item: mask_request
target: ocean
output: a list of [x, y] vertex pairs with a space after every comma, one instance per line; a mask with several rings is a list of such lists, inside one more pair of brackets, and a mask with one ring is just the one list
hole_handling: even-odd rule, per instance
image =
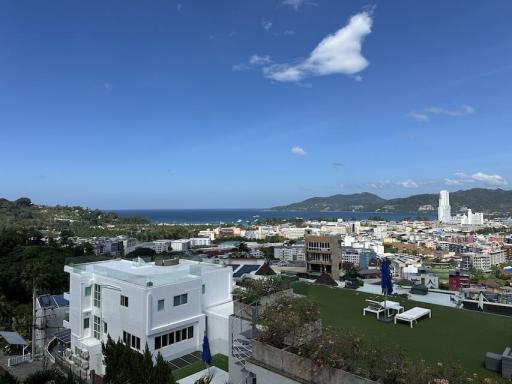
[[124, 210], [112, 210], [122, 217], [138, 216], [148, 218], [152, 223], [183, 224], [230, 224], [234, 223], [243, 224], [250, 224], [260, 220], [271, 218], [293, 219], [294, 218], [313, 219], [322, 218], [334, 220], [340, 218], [346, 220], [354, 219], [359, 220], [363, 220], [373, 216], [378, 216], [383, 218], [388, 221], [398, 221], [408, 218], [415, 218], [420, 217], [433, 220], [437, 218], [436, 212], [429, 212], [421, 213], [413, 212], [395, 213], [373, 212], [358, 212], [346, 211], [342, 212], [326, 211], [310, 211], [306, 212], [302, 211], [274, 211], [259, 209], [128, 209]]

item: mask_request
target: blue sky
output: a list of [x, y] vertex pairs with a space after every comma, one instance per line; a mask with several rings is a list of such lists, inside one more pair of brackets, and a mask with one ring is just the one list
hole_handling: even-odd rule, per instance
[[10, 199], [28, 195], [37, 203], [82, 205], [103, 208], [188, 208], [267, 207], [316, 196], [367, 191], [386, 197], [478, 187], [509, 188], [512, 141], [512, 1], [384, 1], [380, 2], [304, 0], [173, 1], [54, 0], [50, 1], [0, 0], [0, 195]]

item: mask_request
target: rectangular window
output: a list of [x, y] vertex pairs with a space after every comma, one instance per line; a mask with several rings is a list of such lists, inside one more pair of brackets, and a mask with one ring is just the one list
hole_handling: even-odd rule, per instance
[[123, 342], [132, 348], [139, 350], [140, 350], [140, 338], [130, 334], [130, 333], [123, 331]]
[[187, 338], [187, 329], [185, 328], [181, 330], [181, 338], [182, 340], [186, 340]]
[[195, 327], [191, 326], [189, 327], [188, 328], [188, 338], [190, 339], [194, 337], [194, 328]]
[[103, 322], [103, 333], [106, 334], [108, 333], [108, 329], [107, 322]]
[[168, 338], [167, 334], [163, 335], [162, 336], [162, 347], [164, 347], [168, 345]]
[[101, 302], [101, 286], [97, 284], [94, 284], [94, 306], [98, 308], [100, 308]]
[[83, 326], [84, 330], [87, 329], [89, 329], [89, 318], [87, 317], [88, 318], [84, 318], [83, 321]]
[[123, 342], [126, 343], [127, 341], [127, 334], [124, 330], [123, 332]]
[[85, 286], [85, 290], [84, 294], [86, 297], [91, 296], [91, 286], [87, 286], [86, 288]]
[[137, 350], [140, 350], [140, 338], [138, 337], [136, 337], [136, 346]]
[[183, 294], [175, 296], [174, 297], [174, 306], [178, 306], [180, 305], [187, 304], [188, 300], [188, 294]]
[[161, 336], [157, 336], [159, 337], [155, 337], [154, 348], [156, 350], [160, 349], [161, 347], [161, 343], [162, 339]]
[[120, 305], [126, 307], [128, 307], [129, 306], [128, 297], [123, 295], [121, 295], [120, 298]]
[[175, 334], [175, 339], [176, 343], [177, 343], [181, 341], [181, 332], [179, 331], [178, 330]]
[[202, 284], [202, 294], [205, 294], [206, 290], [205, 284]]
[[168, 334], [169, 338], [169, 345], [174, 344], [175, 340], [174, 339], [174, 332]]
[[100, 339], [100, 335], [101, 325], [100, 318], [97, 316], [93, 316], [93, 337], [99, 340]]
[[158, 300], [157, 310], [159, 311], [163, 311], [164, 309], [164, 299], [159, 299], [161, 300]]

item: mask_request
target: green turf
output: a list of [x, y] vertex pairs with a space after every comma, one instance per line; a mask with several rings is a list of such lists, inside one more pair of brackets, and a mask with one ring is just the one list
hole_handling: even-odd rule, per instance
[[506, 317], [412, 301], [405, 299], [392, 299], [402, 303], [406, 310], [416, 306], [432, 309], [432, 317], [421, 320], [411, 329], [408, 323], [390, 324], [378, 322], [375, 315], [368, 313], [364, 318], [361, 311], [365, 306], [365, 299], [382, 300], [382, 296], [362, 293], [350, 290], [302, 283], [294, 284], [294, 292], [311, 296], [320, 306], [323, 324], [339, 327], [368, 338], [369, 341], [381, 346], [391, 346], [407, 352], [412, 358], [421, 359], [434, 363], [441, 362], [445, 364], [452, 362], [458, 364], [469, 373], [492, 378], [494, 382], [499, 381], [499, 376], [486, 370], [483, 365], [484, 354], [489, 351], [500, 353], [508, 346], [512, 346], [512, 318]]
[[449, 278], [449, 274], [450, 270], [445, 268], [433, 268], [428, 272], [431, 272], [438, 276], [439, 282], [442, 283], [448, 284]]
[[[191, 364], [180, 369], [173, 370], [173, 375], [176, 380], [178, 380], [191, 375], [207, 368], [204, 362], [198, 361]], [[224, 355], [220, 354], [212, 355], [212, 365], [217, 367], [227, 372], [228, 370], [228, 357]]]

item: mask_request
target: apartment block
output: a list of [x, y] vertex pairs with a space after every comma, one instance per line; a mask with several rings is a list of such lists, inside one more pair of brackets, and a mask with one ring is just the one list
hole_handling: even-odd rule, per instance
[[339, 280], [342, 261], [342, 252], [341, 245], [342, 239], [341, 235], [325, 234], [313, 234], [311, 230], [306, 230], [305, 235], [305, 254], [307, 266], [307, 271], [310, 275], [317, 276], [325, 272], [331, 275], [332, 279]]

